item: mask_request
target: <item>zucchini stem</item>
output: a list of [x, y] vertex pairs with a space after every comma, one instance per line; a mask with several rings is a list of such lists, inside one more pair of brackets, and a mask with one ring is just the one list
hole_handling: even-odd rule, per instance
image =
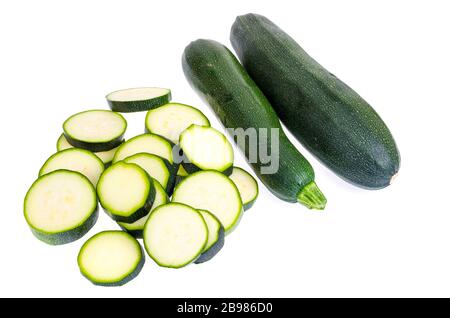
[[327, 200], [323, 194], [314, 181], [313, 181], [308, 184], [301, 190], [297, 196], [298, 202], [306, 206], [307, 208], [312, 209], [322, 210], [326, 207]]

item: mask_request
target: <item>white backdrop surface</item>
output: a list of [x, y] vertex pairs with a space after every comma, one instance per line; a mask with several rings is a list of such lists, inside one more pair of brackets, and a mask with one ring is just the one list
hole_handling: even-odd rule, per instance
[[[446, 1], [183, 1], [29, 1], [17, 0], [0, 3], [1, 157], [2, 176], [0, 180], [1, 193], [0, 268], [1, 273], [0, 296], [121, 297], [207, 297], [450, 296], [450, 275], [449, 142], [449, 99], [450, 43], [448, 39], [450, 4]], [[245, 214], [238, 228], [227, 238], [224, 249], [210, 262], [177, 270], [160, 268], [149, 257], [139, 277], [121, 288], [95, 287], [80, 275], [75, 257], [84, 241], [98, 231], [119, 227], [102, 212], [96, 226], [83, 239], [65, 246], [49, 246], [35, 239], [27, 227], [22, 210], [23, 198], [43, 162], [53, 153], [63, 120], [73, 113], [90, 108], [108, 108], [103, 95], [117, 89], [139, 86], [158, 86], [172, 88], [173, 100], [197, 106], [209, 117], [214, 127], [222, 129], [214, 115], [189, 87], [181, 69], [181, 55], [186, 44], [198, 38], [212, 38], [229, 46], [229, 31], [236, 15], [250, 12], [266, 15], [296, 39], [316, 60], [351, 86], [373, 105], [391, 129], [402, 155], [402, 165], [399, 176], [391, 187], [378, 191], [366, 191], [347, 184], [332, 173], [306, 151], [302, 151], [315, 168], [317, 183], [329, 199], [325, 212], [310, 211], [298, 204], [291, 204], [276, 200], [260, 182], [260, 196], [254, 207]], [[143, 132], [145, 113], [125, 114], [129, 126], [126, 138]], [[248, 169], [242, 155], [236, 151], [236, 164]]]

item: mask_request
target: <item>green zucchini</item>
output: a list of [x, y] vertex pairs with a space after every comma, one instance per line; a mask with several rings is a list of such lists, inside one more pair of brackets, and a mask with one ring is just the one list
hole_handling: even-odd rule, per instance
[[315, 61], [287, 34], [265, 17], [254, 14], [248, 14], [237, 18], [231, 30], [231, 42], [246, 70], [269, 100], [282, 121], [297, 139], [329, 168], [344, 179], [356, 185], [370, 189], [379, 189], [389, 185], [400, 168], [400, 157], [397, 147], [389, 129], [377, 113], [361, 96]]
[[257, 176], [268, 188], [274, 195], [288, 202], [300, 202], [309, 208], [320, 209], [325, 208], [326, 200], [314, 181], [314, 171], [309, 163], [292, 144], [284, 133], [277, 116], [268, 101], [231, 52], [224, 46], [217, 42], [210, 40], [197, 40], [188, 45], [184, 52], [182, 62], [184, 72], [187, 79], [191, 85], [213, 110], [226, 128], [256, 129], [260, 130], [278, 131], [278, 150], [270, 132], [265, 136], [257, 135], [256, 148], [268, 148], [279, 160], [279, 167], [275, 173], [262, 173], [261, 168], [266, 165], [258, 154], [256, 162], [251, 159], [251, 148], [249, 144], [238, 142], [238, 146], [242, 150]]
[[[110, 150], [99, 152], [94, 152], [94, 153], [97, 157], [101, 159], [105, 166], [105, 167], [111, 163], [113, 159], [115, 153], [118, 148], [119, 147], [117, 147]], [[57, 141], [57, 151], [60, 151], [71, 148], [74, 148], [67, 140], [64, 135], [65, 134], [61, 134]]]
[[86, 241], [81, 248], [77, 259], [78, 265], [82, 274], [95, 285], [104, 286], [121, 286], [135, 278], [140, 272], [145, 262], [145, 258], [143, 250], [137, 240], [127, 233], [122, 231], [104, 231], [95, 235]]
[[108, 94], [106, 97], [108, 104], [113, 111], [122, 112], [134, 112], [145, 111], [159, 107], [169, 102], [171, 98], [171, 91], [165, 88], [149, 87], [143, 87], [139, 88], [134, 88], [118, 90]]
[[147, 215], [150, 211], [155, 197], [155, 189], [153, 179], [142, 168], [137, 165], [123, 162], [119, 162], [106, 169], [100, 178], [97, 187], [97, 191], [99, 200], [106, 213], [114, 220], [120, 222], [132, 223]]
[[80, 238], [92, 228], [98, 219], [98, 205], [95, 189], [90, 181], [84, 176], [77, 172], [66, 170], [57, 170], [39, 177], [33, 184], [28, 191], [24, 200], [24, 216], [33, 234], [40, 240], [52, 245], [58, 245], [72, 242]]
[[107, 110], [88, 110], [76, 114], [69, 117], [63, 124], [64, 135], [67, 140], [72, 146], [88, 150], [94, 152], [108, 151], [120, 145], [123, 141], [123, 137], [127, 127], [127, 123], [124, 117], [118, 113]]

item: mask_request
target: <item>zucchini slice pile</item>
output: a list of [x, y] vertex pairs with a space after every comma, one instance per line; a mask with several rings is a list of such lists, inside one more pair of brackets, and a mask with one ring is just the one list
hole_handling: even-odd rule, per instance
[[[63, 132], [57, 140], [57, 152], [49, 157], [41, 167], [38, 178], [29, 189], [24, 200], [24, 216], [32, 232], [39, 240], [53, 245], [69, 243], [81, 238], [93, 227], [97, 220], [99, 202], [106, 214], [122, 231], [113, 229], [95, 234], [83, 244], [78, 256], [78, 265], [83, 276], [97, 286], [119, 286], [128, 282], [138, 275], [145, 262], [144, 250], [136, 239], [143, 239], [146, 253], [161, 267], [180, 268], [192, 263], [200, 264], [211, 260], [224, 246], [225, 236], [235, 229], [244, 212], [257, 199], [258, 185], [253, 177], [241, 168], [233, 167], [234, 159], [233, 147], [223, 134], [210, 126], [208, 118], [197, 108], [179, 103], [170, 103], [170, 90], [150, 88], [117, 91], [106, 96], [112, 110], [87, 110], [71, 116], [63, 123]], [[148, 109], [145, 119], [145, 133], [124, 140], [127, 123], [124, 117], [115, 111], [130, 112]]]

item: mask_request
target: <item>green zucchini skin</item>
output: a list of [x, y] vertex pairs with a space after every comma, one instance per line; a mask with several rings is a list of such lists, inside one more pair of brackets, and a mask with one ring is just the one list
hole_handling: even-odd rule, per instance
[[107, 142], [95, 143], [87, 142], [79, 140], [72, 138], [69, 134], [65, 133], [64, 132], [64, 136], [70, 144], [74, 147], [83, 149], [88, 150], [92, 152], [99, 152], [106, 151], [110, 150], [119, 146], [124, 142], [124, 138], [123, 135], [119, 136], [116, 138], [112, 140]]
[[320, 65], [312, 58], [287, 34], [265, 17], [253, 13], [237, 17], [231, 29], [231, 43], [244, 67], [269, 100], [283, 123], [301, 143], [329, 168], [344, 179], [358, 186], [369, 189], [377, 189], [387, 187], [400, 168], [400, 155], [392, 135], [385, 123], [370, 105], [352, 89]]
[[136, 100], [122, 101], [112, 100], [108, 99], [109, 93], [106, 97], [107, 102], [111, 110], [117, 112], [125, 113], [146, 111], [157, 108], [170, 102], [171, 98], [171, 92], [169, 89], [167, 94], [157, 97], [148, 99], [140, 100]]
[[[190, 174], [203, 170], [203, 169], [190, 162], [188, 158], [185, 155], [184, 158], [182, 165], [185, 170], [188, 174]], [[232, 172], [233, 168], [233, 165], [230, 166], [222, 171], [218, 171], [220, 172], [227, 176], [230, 176]]]
[[159, 98], [150, 101], [146, 100], [142, 101], [128, 101], [124, 102], [120, 101], [112, 101], [108, 100], [108, 103], [111, 110], [118, 112], [126, 113], [135, 112], [147, 111], [161, 106], [170, 102], [170, 94], [167, 96], [163, 96]]
[[206, 262], [210, 260], [223, 248], [225, 241], [225, 231], [223, 226], [221, 226], [219, 230], [218, 239], [216, 243], [212, 245], [209, 249], [201, 254], [194, 262], [196, 264], [200, 264]]
[[[326, 200], [314, 182], [314, 171], [310, 164], [292, 144], [288, 139], [283, 130], [276, 114], [269, 102], [231, 52], [223, 45], [215, 41], [200, 39], [189, 44], [184, 51], [182, 62], [184, 73], [189, 83], [213, 110], [224, 126], [228, 128], [258, 128], [279, 128], [279, 170], [273, 174], [262, 174], [260, 168], [265, 165], [260, 161], [259, 155], [257, 162], [249, 163], [257, 176], [274, 195], [283, 200], [290, 202], [300, 202], [310, 208], [321, 209], [325, 208]], [[271, 133], [267, 133], [268, 138], [258, 139], [258, 145], [274, 151], [276, 147], [272, 147]], [[246, 141], [245, 145], [238, 144], [248, 161], [249, 155], [249, 146]]]

